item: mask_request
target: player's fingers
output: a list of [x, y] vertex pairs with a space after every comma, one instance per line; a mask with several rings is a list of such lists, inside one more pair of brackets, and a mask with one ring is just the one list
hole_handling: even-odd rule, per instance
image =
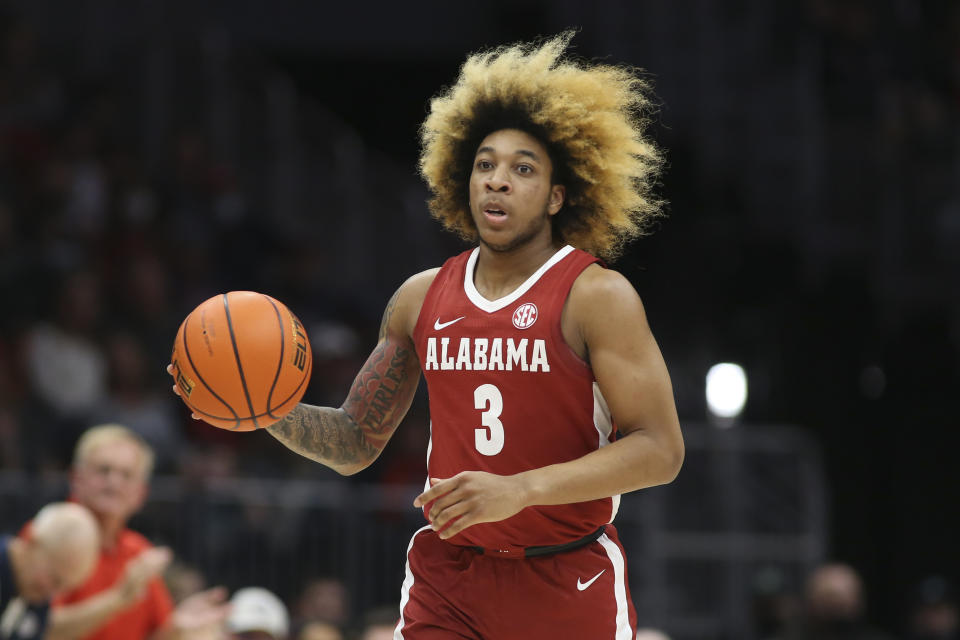
[[459, 501], [455, 503], [438, 510], [435, 516], [433, 515], [434, 509], [431, 510], [431, 522], [434, 529], [439, 531], [449, 524], [455, 519], [462, 516], [470, 510], [470, 506], [468, 502], [464, 501]]
[[171, 386], [173, 391], [177, 396], [181, 396], [180, 392], [176, 384], [175, 384]]
[[449, 486], [445, 484], [446, 480], [435, 478], [430, 478], [431, 488], [419, 495], [414, 501], [414, 506], [418, 508], [430, 502], [440, 496], [452, 490], [455, 486]]
[[447, 527], [441, 531], [438, 532], [438, 536], [442, 539], [448, 539], [456, 535], [473, 524], [476, 524], [476, 519], [472, 514], [468, 513], [456, 519]]
[[431, 521], [438, 517], [440, 513], [458, 503], [464, 499], [460, 492], [456, 490], [442, 495], [435, 500], [431, 506], [429, 514]]
[[166, 367], [166, 371], [169, 375], [174, 376], [174, 373], [172, 364], [168, 364]]

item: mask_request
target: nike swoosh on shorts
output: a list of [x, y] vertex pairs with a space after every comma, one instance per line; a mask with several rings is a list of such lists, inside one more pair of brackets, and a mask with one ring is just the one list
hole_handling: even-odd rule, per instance
[[583, 591], [593, 584], [605, 571], [605, 569], [599, 573], [591, 579], [586, 582], [587, 583], [582, 583], [578, 577], [577, 588], [579, 591]]

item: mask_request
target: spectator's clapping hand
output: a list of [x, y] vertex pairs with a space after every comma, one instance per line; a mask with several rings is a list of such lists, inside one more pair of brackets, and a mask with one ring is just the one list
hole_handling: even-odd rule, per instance
[[215, 587], [192, 595], [184, 599], [175, 609], [172, 615], [172, 625], [179, 633], [179, 637], [183, 640], [214, 640], [221, 637], [215, 632], [222, 628], [223, 623], [230, 611], [230, 605], [226, 601], [228, 592], [222, 587]]
[[122, 580], [118, 585], [121, 598], [126, 602], [132, 603], [142, 597], [150, 580], [160, 575], [172, 561], [173, 555], [171, 549], [164, 547], [158, 547], [145, 550], [128, 563]]

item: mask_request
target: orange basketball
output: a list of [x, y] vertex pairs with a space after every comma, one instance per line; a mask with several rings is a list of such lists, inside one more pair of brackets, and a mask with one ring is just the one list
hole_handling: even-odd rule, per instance
[[208, 299], [191, 312], [180, 326], [173, 349], [172, 362], [175, 383], [182, 399], [191, 410], [211, 425], [235, 431], [248, 431], [269, 426], [287, 414], [298, 404], [308, 385], [312, 369], [312, 352], [303, 326], [284, 304], [264, 294], [246, 291], [234, 291]]

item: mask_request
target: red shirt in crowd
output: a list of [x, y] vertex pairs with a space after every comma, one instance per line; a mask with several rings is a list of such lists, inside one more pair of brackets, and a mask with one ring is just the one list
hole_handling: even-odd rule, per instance
[[[84, 640], [141, 640], [147, 638], [166, 623], [173, 609], [173, 602], [168, 590], [159, 576], [150, 581], [143, 597], [128, 608], [112, 616], [106, 624], [84, 638]], [[152, 546], [142, 535], [125, 528], [119, 535], [116, 546], [108, 550], [102, 549], [99, 561], [92, 575], [82, 586], [54, 600], [53, 608], [77, 603], [106, 590], [122, 578], [126, 563]]]

